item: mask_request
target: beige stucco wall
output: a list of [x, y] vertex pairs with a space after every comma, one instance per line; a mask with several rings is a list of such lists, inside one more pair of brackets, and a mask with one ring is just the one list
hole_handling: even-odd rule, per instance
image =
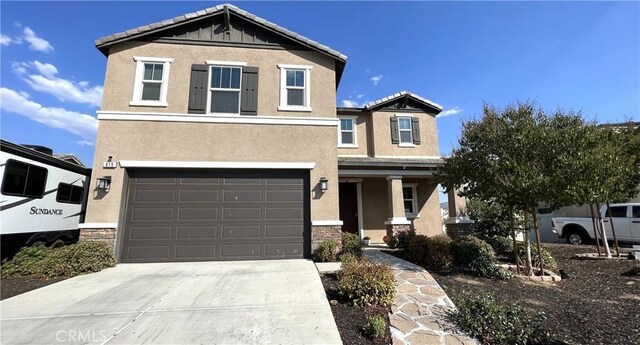
[[[373, 154], [378, 157], [383, 156], [439, 156], [437, 133], [435, 117], [427, 114], [418, 112], [409, 114], [404, 112], [400, 113], [385, 111], [379, 111], [372, 114]], [[391, 133], [390, 118], [397, 115], [399, 116], [406, 115], [411, 115], [419, 118], [421, 144], [413, 147], [402, 147], [397, 144], [392, 144], [391, 139]]]
[[[335, 61], [319, 53], [310, 51], [298, 51], [236, 47], [231, 47], [132, 42], [122, 44], [111, 49], [108, 61], [104, 87], [102, 110], [111, 111], [153, 112], [164, 113], [187, 113], [191, 68], [192, 64], [205, 64], [206, 60], [246, 62], [248, 66], [259, 67], [258, 115], [267, 116], [277, 115], [286, 116], [325, 117], [336, 117]], [[152, 107], [130, 106], [128, 102], [132, 101], [136, 67], [134, 56], [146, 57], [169, 58], [176, 59], [171, 63], [168, 82], [167, 107]], [[278, 111], [280, 95], [280, 71], [277, 64], [311, 65], [311, 112]]]
[[[112, 176], [111, 191], [103, 196], [90, 195], [85, 223], [110, 223], [119, 221], [125, 172], [124, 168], [110, 169], [103, 169], [102, 164], [111, 155], [115, 161], [128, 160], [173, 161], [256, 162], [314, 162], [317, 166], [310, 172], [311, 196], [311, 220], [338, 220], [338, 177], [337, 168], [335, 126], [255, 125], [196, 123], [100, 120], [90, 190], [95, 190], [96, 177], [108, 175]], [[329, 179], [329, 189], [320, 196], [313, 191], [322, 175]]]
[[[386, 227], [384, 223], [387, 219], [388, 209], [388, 184], [386, 178], [381, 177], [377, 178], [364, 178], [362, 182], [362, 194], [363, 208], [362, 206], [364, 236], [370, 237], [373, 243], [383, 243], [383, 238], [386, 234]], [[417, 233], [429, 236], [434, 236], [443, 233], [442, 223], [437, 184], [432, 179], [418, 178], [403, 178], [402, 183], [416, 183], [418, 198], [418, 213], [419, 217], [412, 219], [414, 229]]]
[[[372, 152], [373, 145], [371, 141], [372, 137], [369, 133], [371, 126], [371, 119], [370, 114], [363, 113], [359, 115], [343, 115], [347, 117], [357, 116], [355, 121], [356, 125], [356, 138], [358, 147], [354, 148], [350, 147], [348, 148], [338, 147], [338, 155], [349, 156], [373, 156], [373, 150]], [[340, 135], [339, 133], [336, 135]]]

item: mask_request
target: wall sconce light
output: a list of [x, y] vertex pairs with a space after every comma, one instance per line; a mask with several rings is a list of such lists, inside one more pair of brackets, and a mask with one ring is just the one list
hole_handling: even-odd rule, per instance
[[328, 179], [324, 177], [321, 177], [319, 181], [320, 186], [320, 190], [323, 192], [325, 192], [328, 188]]
[[97, 188], [98, 190], [102, 190], [106, 192], [108, 192], [110, 188], [111, 182], [111, 176], [105, 176], [103, 177], [98, 177], [97, 180]]

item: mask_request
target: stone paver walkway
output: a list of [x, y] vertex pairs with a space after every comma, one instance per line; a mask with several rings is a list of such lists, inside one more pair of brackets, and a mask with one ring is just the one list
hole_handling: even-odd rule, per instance
[[478, 344], [475, 340], [463, 334], [453, 325], [446, 320], [446, 313], [456, 308], [453, 303], [431, 275], [422, 267], [377, 250], [366, 250], [365, 255], [375, 261], [388, 263], [393, 267], [396, 284], [396, 294], [389, 318], [393, 344], [403, 345], [436, 344], [444, 345], [455, 344]]

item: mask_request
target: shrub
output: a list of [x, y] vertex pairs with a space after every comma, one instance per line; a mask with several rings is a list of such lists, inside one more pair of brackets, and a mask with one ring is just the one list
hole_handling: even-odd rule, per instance
[[338, 272], [338, 291], [352, 301], [354, 305], [363, 306], [369, 306], [373, 305], [388, 306], [392, 304], [395, 290], [393, 272], [391, 267], [385, 263], [375, 263], [365, 258], [358, 261], [343, 262], [341, 268]]
[[494, 200], [487, 201], [476, 199], [469, 199], [467, 203], [467, 212], [470, 218], [474, 221], [473, 228], [476, 235], [480, 237], [509, 236], [510, 232], [509, 208]]
[[385, 318], [380, 315], [375, 315], [367, 317], [366, 322], [362, 329], [363, 332], [366, 337], [372, 340], [377, 338], [381, 338], [386, 335], [387, 325]]
[[512, 239], [507, 237], [497, 236], [483, 238], [494, 250], [496, 254], [512, 256], [513, 254], [513, 244]]
[[452, 321], [468, 334], [478, 338], [482, 344], [527, 344], [540, 342], [542, 336], [541, 325], [545, 318], [544, 313], [534, 313], [516, 304], [499, 301], [495, 295], [487, 293], [480, 293], [472, 295], [468, 294], [460, 297], [456, 302], [457, 310], [450, 314]]
[[350, 233], [342, 233], [342, 254], [351, 254], [359, 258], [362, 254], [363, 248], [363, 244], [358, 235]]
[[343, 264], [347, 264], [354, 263], [360, 260], [360, 257], [356, 257], [356, 256], [350, 253], [345, 253], [347, 254], [342, 254], [339, 259]]
[[406, 254], [408, 259], [413, 262], [424, 267], [427, 263], [427, 247], [428, 237], [421, 235], [413, 235], [410, 240]]
[[451, 240], [448, 236], [444, 235], [436, 235], [438, 236], [428, 237], [426, 244], [426, 262], [428, 266], [433, 267], [437, 269], [447, 269], [452, 266], [453, 260], [450, 251]]
[[27, 247], [20, 250], [12, 260], [4, 263], [2, 273], [3, 276], [19, 276], [28, 275], [40, 277], [74, 276], [99, 271], [106, 268], [115, 266], [116, 262], [112, 248], [104, 242], [80, 242], [75, 244], [54, 249], [42, 247]]
[[[545, 248], [541, 248], [543, 262], [545, 269], [553, 269], [557, 268], [557, 264], [555, 260], [549, 252]], [[539, 257], [537, 247], [535, 244], [530, 246], [531, 254], [531, 258], [533, 268], [539, 267]], [[524, 246], [520, 246], [518, 249], [518, 254], [521, 261], [524, 263], [526, 255]]]
[[324, 240], [318, 247], [314, 252], [314, 261], [321, 262], [327, 262], [336, 261], [337, 255], [337, 242], [334, 240]]
[[451, 251], [453, 259], [455, 265], [462, 267], [480, 276], [500, 278], [503, 279], [510, 278], [512, 274], [496, 266], [495, 252], [490, 245], [486, 242], [473, 236], [465, 236], [458, 239], [451, 244]]
[[410, 231], [406, 231], [400, 232], [395, 236], [395, 247], [403, 250], [406, 252], [408, 251], [410, 242], [412, 238], [416, 235], [415, 231], [411, 230]]

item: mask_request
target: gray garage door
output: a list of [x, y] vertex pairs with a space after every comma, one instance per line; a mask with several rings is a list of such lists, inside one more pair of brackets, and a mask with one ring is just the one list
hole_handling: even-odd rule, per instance
[[122, 262], [154, 262], [171, 261], [275, 259], [308, 257], [310, 250], [310, 236], [308, 208], [308, 171], [162, 171], [138, 170], [129, 172], [129, 179], [121, 258]]

